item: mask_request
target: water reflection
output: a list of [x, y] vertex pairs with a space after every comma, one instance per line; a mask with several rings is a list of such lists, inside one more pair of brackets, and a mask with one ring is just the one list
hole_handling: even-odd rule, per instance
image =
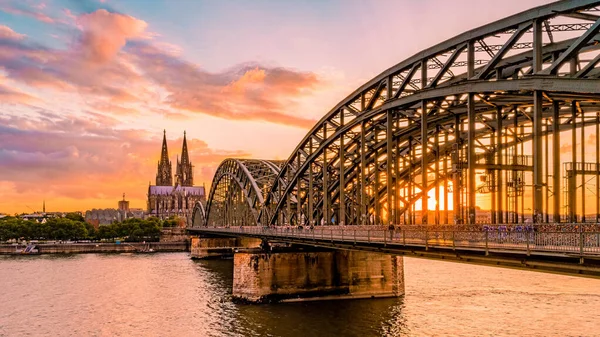
[[406, 295], [400, 299], [377, 299], [307, 302], [255, 305], [232, 303], [231, 298], [233, 267], [231, 260], [192, 261], [185, 253], [167, 254], [109, 254], [18, 256], [0, 256], [0, 336], [44, 335], [53, 336], [236, 336], [458, 336], [484, 335], [495, 336], [599, 336], [597, 323], [600, 319], [600, 280], [427, 260], [405, 259]]
[[[196, 262], [199, 280], [204, 294], [212, 294], [209, 302], [213, 304], [211, 309], [227, 314], [219, 325], [223, 324], [221, 332], [237, 336], [288, 336], [292, 337], [321, 336], [365, 336], [369, 335], [378, 336], [396, 336], [409, 332], [402, 316], [403, 298], [352, 300], [300, 302], [256, 305], [231, 303], [231, 294], [233, 279], [233, 265], [232, 260], [210, 260]], [[218, 325], [213, 327], [221, 329]]]

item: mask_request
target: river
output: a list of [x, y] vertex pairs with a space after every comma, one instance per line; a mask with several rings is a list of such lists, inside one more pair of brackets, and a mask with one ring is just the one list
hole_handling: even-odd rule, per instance
[[253, 305], [233, 303], [230, 298], [232, 279], [232, 260], [192, 261], [186, 253], [159, 254], [102, 254], [22, 256], [0, 256], [0, 336], [290, 336], [294, 337], [333, 336], [600, 336], [600, 280], [447, 262], [405, 258], [406, 295], [399, 299], [346, 300]]

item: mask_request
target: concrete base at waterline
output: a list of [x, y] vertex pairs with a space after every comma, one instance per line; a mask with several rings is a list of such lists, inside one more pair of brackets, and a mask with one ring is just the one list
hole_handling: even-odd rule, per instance
[[255, 303], [285, 301], [331, 299], [389, 297], [398, 297], [404, 294], [403, 257], [374, 253], [339, 250], [318, 252], [286, 252], [266, 253], [257, 251], [239, 252], [234, 253], [234, 268], [233, 297], [238, 300]]
[[190, 254], [193, 259], [206, 259], [217, 258], [232, 257], [233, 253], [236, 248], [252, 248], [259, 247], [261, 243], [261, 239], [247, 238], [216, 238], [212, 237], [210, 238], [192, 237], [190, 244]]

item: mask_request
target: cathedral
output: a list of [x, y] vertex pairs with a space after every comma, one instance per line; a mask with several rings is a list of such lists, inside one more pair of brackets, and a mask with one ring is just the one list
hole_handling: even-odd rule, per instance
[[163, 136], [161, 157], [158, 163], [158, 168], [156, 178], [156, 185], [149, 185], [148, 192], [148, 214], [163, 219], [173, 216], [177, 216], [185, 219], [187, 224], [190, 223], [195, 203], [199, 201], [203, 203], [206, 201], [205, 190], [204, 186], [194, 186], [193, 181], [193, 166], [189, 158], [185, 131], [184, 134], [181, 156], [181, 160], [178, 155], [176, 165], [175, 180], [173, 183], [172, 164], [169, 158], [165, 131]]

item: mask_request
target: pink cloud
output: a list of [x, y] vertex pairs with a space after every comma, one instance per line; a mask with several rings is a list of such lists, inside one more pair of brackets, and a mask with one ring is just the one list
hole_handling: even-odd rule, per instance
[[1, 84], [0, 85], [0, 105], [5, 104], [18, 104], [25, 105], [37, 102], [39, 101], [39, 99], [26, 93], [16, 90], [10, 88]]
[[4, 25], [0, 25], [0, 38], [3, 38], [9, 40], [19, 40], [24, 39], [25, 35], [17, 33], [9, 27]]
[[254, 63], [238, 65], [219, 73], [210, 73], [175, 56], [166, 53], [147, 43], [135, 43], [128, 51], [139, 68], [144, 70], [145, 76], [170, 93], [165, 101], [173, 108], [234, 120], [258, 120], [306, 128], [314, 125], [315, 121], [304, 117], [294, 111], [295, 101], [323, 85], [317, 76], [310, 72], [302, 72], [284, 68], [273, 68], [261, 66]]
[[135, 110], [122, 109], [123, 104], [153, 102], [155, 108], [162, 109], [174, 117], [185, 118], [185, 112], [204, 114], [230, 120], [255, 120], [305, 128], [311, 127], [316, 122], [295, 110], [298, 100], [311, 94], [324, 85], [316, 74], [279, 67], [268, 67], [253, 63], [240, 64], [220, 72], [209, 72], [181, 58], [172, 48], [148, 39], [146, 22], [124, 14], [114, 13], [102, 9], [78, 17], [77, 22], [81, 30], [81, 35], [67, 50], [53, 49], [36, 44], [7, 27], [3, 28], [0, 37], [0, 65], [12, 80], [19, 81], [35, 87], [74, 92], [89, 98], [85, 102], [93, 102], [90, 107], [97, 110], [108, 111], [113, 106], [115, 114], [135, 113]]
[[83, 34], [81, 38], [81, 46], [87, 58], [91, 61], [101, 63], [111, 60], [126, 43], [130, 39], [140, 37], [147, 27], [147, 23], [143, 21], [127, 15], [116, 13], [111, 13], [103, 9], [91, 13], [80, 16], [77, 21], [83, 30]]
[[[156, 163], [159, 159], [162, 132], [155, 134], [148, 131], [128, 129], [113, 129], [119, 122], [96, 112], [82, 117], [64, 116], [50, 112], [42, 112], [35, 117], [0, 116], [0, 169], [3, 173], [0, 179], [0, 186], [11, 183], [12, 188], [0, 190], [0, 209], [11, 212], [20, 210], [24, 202], [29, 203], [34, 195], [62, 201], [62, 207], [68, 210], [77, 210], [79, 200], [86, 200], [88, 207], [115, 207], [105, 204], [107, 196], [118, 196], [125, 191], [137, 207], [143, 207], [146, 198], [144, 186], [155, 177]], [[239, 151], [226, 151], [210, 148], [207, 143], [188, 134], [188, 145], [191, 159], [195, 167], [195, 184], [210, 183], [214, 169], [223, 159], [233, 156], [240, 157], [249, 156]], [[181, 151], [182, 138], [168, 141], [173, 162], [175, 155]]]
[[23, 6], [11, 6], [7, 4], [2, 4], [4, 5], [0, 5], [0, 10], [10, 14], [26, 16], [30, 17], [42, 22], [47, 23], [54, 23], [57, 21], [41, 11], [45, 8], [45, 5], [41, 6], [40, 5], [34, 6], [30, 8]]

